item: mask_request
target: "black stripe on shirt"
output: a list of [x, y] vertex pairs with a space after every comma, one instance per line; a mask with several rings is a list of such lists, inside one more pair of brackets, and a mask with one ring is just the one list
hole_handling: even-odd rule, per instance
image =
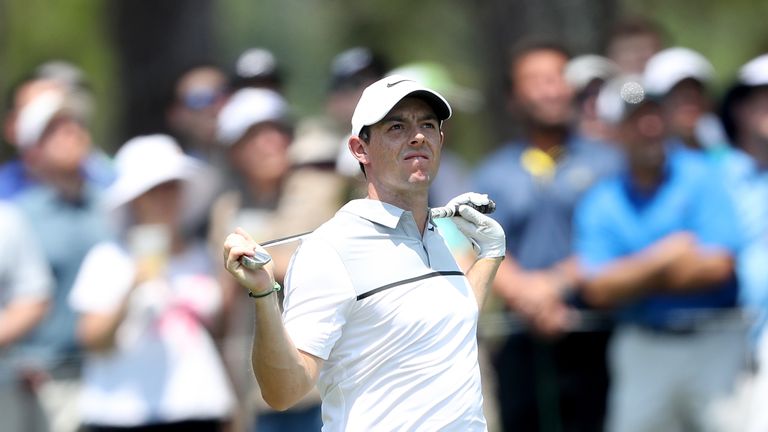
[[359, 301], [379, 292], [401, 285], [426, 279], [439, 276], [462, 276], [465, 274], [461, 271], [437, 271], [429, 273], [423, 275], [395, 282], [376, 288], [357, 296], [356, 300]]

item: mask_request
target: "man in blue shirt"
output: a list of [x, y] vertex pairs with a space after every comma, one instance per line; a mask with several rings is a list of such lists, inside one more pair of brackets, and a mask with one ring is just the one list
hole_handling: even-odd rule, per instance
[[66, 300], [85, 254], [90, 248], [110, 235], [107, 218], [100, 205], [101, 185], [87, 176], [83, 169], [92, 145], [89, 131], [85, 125], [88, 117], [80, 108], [73, 93], [60, 86], [52, 86], [34, 94], [18, 113], [15, 135], [25, 152], [34, 155], [39, 182], [18, 193], [14, 199], [36, 234], [30, 241], [37, 241], [53, 271], [54, 285], [51, 297], [51, 306], [42, 322], [19, 346], [20, 355], [24, 358], [28, 374], [33, 380], [53, 430], [77, 430], [78, 424], [74, 407], [80, 371], [81, 352], [76, 340], [76, 316]]
[[508, 308], [523, 318], [532, 330], [509, 335], [494, 360], [498, 378], [499, 408], [504, 430], [514, 431], [579, 430], [599, 430], [603, 422], [608, 379], [604, 357], [610, 328], [602, 328], [595, 332], [574, 331], [576, 309], [566, 301], [574, 281], [571, 228], [573, 207], [588, 188], [596, 181], [617, 168], [618, 158], [614, 151], [603, 144], [588, 141], [572, 133], [573, 91], [565, 80], [564, 71], [569, 56], [558, 44], [527, 42], [517, 47], [508, 71], [511, 82], [511, 99], [523, 130], [521, 138], [505, 145], [487, 158], [475, 172], [474, 189], [487, 193], [497, 204], [493, 217], [502, 225], [507, 235], [507, 257], [502, 263], [494, 283], [494, 290]]
[[612, 431], [666, 431], [703, 430], [714, 421], [712, 403], [728, 392], [742, 366], [745, 351], [743, 325], [732, 314], [737, 302], [737, 281], [734, 274], [734, 255], [742, 241], [731, 198], [709, 164], [701, 156], [666, 144], [666, 128], [660, 107], [655, 101], [643, 97], [640, 84], [621, 77], [605, 86], [598, 97], [598, 111], [614, 124], [626, 160], [623, 173], [598, 184], [577, 207], [575, 215], [575, 248], [585, 273], [582, 291], [585, 300], [596, 307], [616, 308], [619, 322], [612, 338], [609, 360], [613, 384], [609, 398], [607, 430]]

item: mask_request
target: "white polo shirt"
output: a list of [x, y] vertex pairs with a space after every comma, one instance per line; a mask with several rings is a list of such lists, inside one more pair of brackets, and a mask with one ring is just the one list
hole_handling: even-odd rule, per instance
[[305, 239], [293, 258], [287, 274], [284, 319], [287, 330], [298, 349], [325, 360], [317, 384], [323, 399], [323, 431], [485, 431], [476, 335], [478, 307], [471, 288], [434, 224], [429, 222], [422, 237], [411, 213], [380, 201], [362, 199], [349, 202], [330, 220]]

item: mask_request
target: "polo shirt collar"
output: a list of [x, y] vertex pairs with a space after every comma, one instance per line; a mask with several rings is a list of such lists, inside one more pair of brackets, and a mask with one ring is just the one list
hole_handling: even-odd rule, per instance
[[375, 223], [385, 226], [391, 229], [395, 229], [404, 213], [410, 213], [398, 207], [378, 200], [368, 199], [357, 199], [349, 202], [342, 207], [340, 211], [345, 211], [351, 213]]

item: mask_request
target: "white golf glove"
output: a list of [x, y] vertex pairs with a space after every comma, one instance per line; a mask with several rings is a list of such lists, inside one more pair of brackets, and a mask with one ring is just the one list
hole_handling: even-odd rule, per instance
[[470, 192], [458, 196], [449, 201], [446, 206], [451, 207], [459, 206], [459, 215], [454, 216], [452, 220], [460, 231], [469, 239], [479, 258], [496, 258], [505, 256], [505, 235], [503, 229], [499, 223], [490, 217], [483, 214], [467, 204], [480, 208], [491, 205], [491, 201], [486, 194], [481, 194]]

